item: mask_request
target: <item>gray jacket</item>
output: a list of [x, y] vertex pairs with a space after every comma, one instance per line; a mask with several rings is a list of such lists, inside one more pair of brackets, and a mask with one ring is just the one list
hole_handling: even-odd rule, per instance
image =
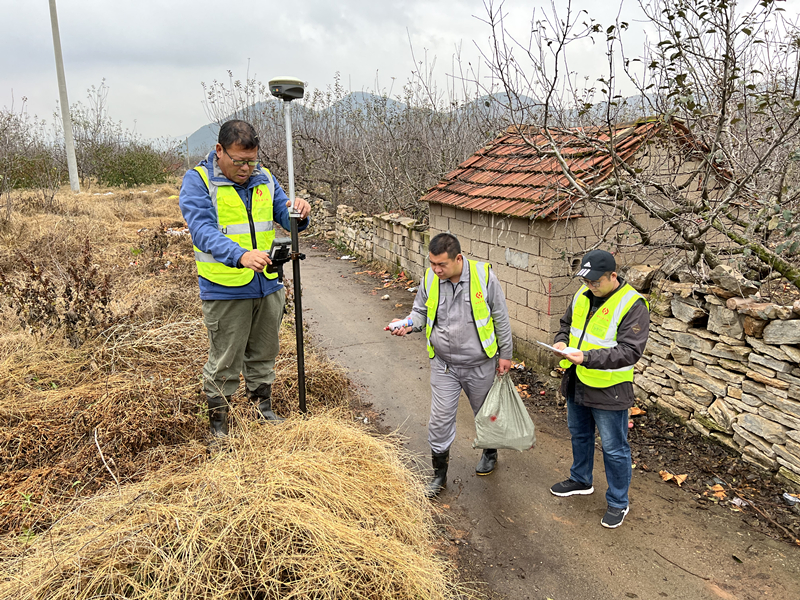
[[[460, 279], [455, 284], [448, 280], [439, 282], [439, 303], [436, 319], [431, 335], [431, 341], [437, 356], [447, 364], [462, 367], [476, 366], [488, 360], [485, 352], [482, 347], [474, 321], [469, 295], [469, 268], [465, 259]], [[504, 295], [494, 272], [490, 269], [487, 285], [487, 303], [491, 312], [499, 351], [492, 360], [497, 358], [511, 360], [513, 349], [510, 322]], [[422, 278], [411, 314], [414, 331], [424, 333], [427, 319], [427, 296]]]
[[[617, 333], [617, 346], [610, 348], [596, 349], [585, 351], [583, 366], [592, 369], [613, 369], [634, 365], [642, 356], [648, 339], [650, 318], [648, 308], [644, 301], [637, 300], [620, 322]], [[560, 390], [566, 399], [571, 395], [575, 403], [586, 407], [610, 410], [623, 410], [632, 407], [635, 399], [632, 382], [625, 382], [605, 388], [596, 388], [585, 385], [577, 377], [574, 364], [565, 372]], [[554, 343], [563, 342], [569, 345], [569, 336], [572, 319], [572, 304], [571, 302], [560, 322], [560, 329], [554, 339]], [[585, 294], [591, 301], [594, 297], [590, 290], [585, 290]], [[625, 282], [620, 280], [620, 288]]]

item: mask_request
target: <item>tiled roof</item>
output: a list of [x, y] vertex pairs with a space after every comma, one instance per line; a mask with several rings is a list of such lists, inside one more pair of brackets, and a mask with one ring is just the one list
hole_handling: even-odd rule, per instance
[[[577, 198], [553, 153], [549, 141], [539, 128], [528, 127], [520, 129], [512, 127], [464, 161], [422, 197], [421, 201], [443, 204], [474, 211], [531, 218], [557, 218], [565, 214]], [[554, 139], [571, 171], [580, 181], [590, 187], [598, 185], [612, 173], [612, 160], [607, 150], [602, 149], [610, 140], [607, 128], [578, 128], [574, 129], [551, 129], [550, 133]], [[657, 117], [617, 127], [614, 136], [617, 155], [628, 162], [644, 142], [663, 130], [665, 122]], [[682, 139], [688, 132], [678, 125], [676, 131]]]

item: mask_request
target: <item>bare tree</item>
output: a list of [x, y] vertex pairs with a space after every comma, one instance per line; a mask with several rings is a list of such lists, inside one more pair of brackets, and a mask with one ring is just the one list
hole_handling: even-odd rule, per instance
[[[445, 174], [495, 135], [507, 123], [505, 115], [487, 109], [485, 99], [478, 98], [477, 88], [470, 97], [466, 88], [439, 90], [434, 81], [433, 70], [436, 63], [425, 58], [414, 63], [418, 66], [397, 94], [376, 83], [373, 91], [351, 93], [344, 89], [337, 74], [331, 87], [310, 91], [304, 100], [293, 103], [293, 128], [295, 148], [295, 174], [299, 187], [336, 204], [347, 203], [367, 212], [396, 211], [424, 219], [428, 208], [418, 202], [419, 197]], [[241, 118], [252, 123], [260, 134], [262, 159], [281, 179], [285, 173], [285, 136], [280, 102], [269, 97], [264, 85], [253, 80], [239, 81], [231, 77], [227, 84], [216, 81], [206, 87], [206, 109], [210, 118], [220, 124], [229, 118]], [[467, 79], [452, 77], [450, 81], [466, 83]]]
[[[656, 34], [638, 58], [629, 56], [624, 45], [630, 24], [619, 20], [604, 28], [584, 12], [574, 13], [569, 2], [559, 12], [553, 4], [549, 13], [534, 13], [529, 40], [512, 39], [504, 25], [503, 7], [488, 1], [486, 21], [491, 30], [491, 45], [483, 54], [493, 78], [510, 100], [507, 108], [524, 137], [557, 160], [568, 183], [563, 193], [573, 198], [573, 211], [588, 203], [613, 212], [635, 234], [629, 243], [685, 251], [690, 265], [701, 270], [733, 257], [761, 276], [773, 269], [800, 287], [797, 161], [800, 156], [800, 100], [798, 94], [800, 39], [797, 24], [786, 17], [775, 0], [764, 0], [746, 5], [734, 0], [653, 0], [639, 3], [642, 16]], [[576, 141], [611, 159], [613, 174], [595, 185], [583, 180], [572, 170], [562, 150]], [[605, 48], [607, 71], [595, 80], [581, 79], [570, 66], [570, 44], [589, 39]], [[635, 161], [618, 151], [631, 121], [644, 118], [658, 123], [658, 135]], [[623, 99], [619, 78], [634, 85], [639, 95]], [[619, 229], [602, 234], [619, 236]]]

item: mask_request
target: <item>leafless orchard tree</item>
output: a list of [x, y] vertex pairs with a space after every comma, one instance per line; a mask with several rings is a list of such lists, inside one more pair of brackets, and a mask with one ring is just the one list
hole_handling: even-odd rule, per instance
[[[492, 76], [510, 100], [507, 107], [514, 123], [547, 138], [540, 151], [556, 158], [570, 183], [565, 192], [574, 196], [573, 211], [587, 204], [614, 213], [623, 225], [601, 233], [620, 244], [622, 228], [633, 234], [625, 243], [659, 249], [684, 251], [691, 267], [699, 271], [734, 258], [760, 278], [774, 271], [800, 287], [799, 192], [797, 162], [800, 158], [800, 29], [781, 9], [782, 2], [771, 0], [744, 3], [736, 0], [639, 0], [640, 15], [655, 35], [636, 58], [626, 52], [630, 24], [619, 20], [605, 27], [568, 5], [533, 14], [530, 39], [516, 40], [506, 31], [504, 7], [487, 0], [486, 9], [492, 44], [483, 54]], [[571, 168], [562, 151], [565, 127], [578, 127], [571, 134], [584, 145], [612, 158], [613, 175], [597, 185], [587, 184]], [[622, 123], [645, 117], [659, 121], [666, 136], [648, 146], [650, 169], [617, 154]], [[595, 80], [581, 79], [569, 63], [569, 46], [590, 39], [606, 51], [607, 71]], [[620, 81], [635, 85], [638, 95], [623, 99]]]
[[[398, 94], [377, 85], [374, 91], [350, 93], [342, 86], [338, 76], [327, 89], [310, 91], [304, 100], [292, 103], [295, 173], [299, 187], [335, 204], [348, 203], [366, 212], [397, 211], [422, 219], [426, 217], [427, 207], [417, 202], [420, 196], [450, 170], [490, 139], [507, 124], [505, 115], [493, 109], [493, 99], [479, 98], [464, 88], [439, 90], [434, 82], [433, 71], [435, 61], [429, 62], [425, 56]], [[285, 134], [280, 102], [270, 98], [264, 85], [251, 79], [241, 82], [232, 78], [227, 84], [216, 81], [205, 87], [207, 114], [218, 124], [232, 117], [249, 120], [260, 133], [262, 158], [281, 180], [285, 175]], [[467, 82], [467, 78], [455, 77], [451, 81]]]

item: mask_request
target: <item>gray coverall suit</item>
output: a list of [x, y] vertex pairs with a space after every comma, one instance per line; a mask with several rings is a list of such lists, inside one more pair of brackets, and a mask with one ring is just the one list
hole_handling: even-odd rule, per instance
[[[428, 427], [428, 438], [432, 451], [438, 454], [448, 450], [455, 438], [457, 405], [462, 388], [468, 398], [474, 414], [480, 410], [494, 381], [497, 359], [512, 359], [512, 334], [504, 294], [494, 273], [490, 270], [487, 286], [487, 303], [491, 312], [498, 346], [497, 354], [489, 359], [482, 347], [474, 321], [469, 295], [469, 268], [465, 258], [460, 280], [454, 284], [450, 280], [439, 281], [439, 305], [431, 336], [431, 342], [436, 354], [431, 361], [431, 409]], [[413, 331], [424, 333], [427, 319], [426, 295], [423, 278], [412, 309]]]

